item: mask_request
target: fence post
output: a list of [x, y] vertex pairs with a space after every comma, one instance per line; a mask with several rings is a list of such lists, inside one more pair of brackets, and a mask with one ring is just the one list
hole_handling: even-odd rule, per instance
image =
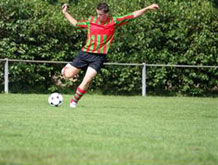
[[8, 58], [5, 58], [5, 64], [4, 73], [5, 85], [4, 83], [5, 93], [8, 94], [9, 92], [9, 78], [8, 77], [9, 73], [8, 68], [9, 64], [7, 63], [9, 63]]
[[142, 74], [142, 96], [146, 96], [146, 63], [143, 63]]

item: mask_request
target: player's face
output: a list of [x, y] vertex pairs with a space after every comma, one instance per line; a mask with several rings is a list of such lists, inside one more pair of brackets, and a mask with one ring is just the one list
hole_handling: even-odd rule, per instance
[[101, 22], [105, 22], [108, 18], [109, 17], [109, 13], [105, 13], [105, 12], [101, 10], [97, 10], [96, 8], [97, 15], [99, 18]]

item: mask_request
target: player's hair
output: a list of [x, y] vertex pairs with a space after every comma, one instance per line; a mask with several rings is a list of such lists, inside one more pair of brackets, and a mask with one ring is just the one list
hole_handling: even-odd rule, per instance
[[97, 9], [100, 10], [104, 11], [104, 13], [108, 13], [109, 11], [109, 7], [107, 3], [103, 2], [102, 2], [98, 4]]

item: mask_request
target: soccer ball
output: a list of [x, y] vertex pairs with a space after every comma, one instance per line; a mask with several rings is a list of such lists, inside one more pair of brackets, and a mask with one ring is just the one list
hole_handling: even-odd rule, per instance
[[63, 96], [59, 93], [52, 93], [49, 97], [48, 99], [48, 103], [52, 106], [58, 107], [59, 106], [63, 103]]

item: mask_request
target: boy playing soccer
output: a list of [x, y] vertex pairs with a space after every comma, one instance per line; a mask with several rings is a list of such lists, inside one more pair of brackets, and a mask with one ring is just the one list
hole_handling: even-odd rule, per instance
[[114, 33], [117, 27], [121, 26], [127, 23], [131, 20], [144, 14], [149, 10], [155, 10], [159, 8], [158, 4], [153, 4], [149, 6], [139, 10], [133, 12], [123, 16], [115, 17], [111, 17], [109, 14], [109, 6], [105, 3], [99, 3], [96, 9], [97, 16], [91, 16], [86, 20], [78, 21], [67, 12], [68, 7], [65, 3], [62, 7], [62, 11], [67, 20], [74, 26], [87, 29], [88, 33], [86, 43], [85, 45], [75, 58], [72, 63], [67, 64], [62, 70], [62, 73], [65, 78], [71, 78], [78, 74], [81, 69], [86, 69], [85, 75], [74, 96], [70, 102], [70, 107], [75, 108], [78, 102], [85, 93], [88, 88], [90, 83], [99, 71], [104, 63], [106, 56], [114, 38]]

